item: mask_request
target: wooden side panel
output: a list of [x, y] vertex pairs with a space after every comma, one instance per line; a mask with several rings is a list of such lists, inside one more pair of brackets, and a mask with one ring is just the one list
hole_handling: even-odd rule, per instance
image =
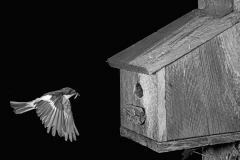
[[214, 87], [213, 88], [209, 95], [209, 119], [209, 129], [211, 134], [214, 134], [240, 131], [240, 25], [239, 23], [230, 29], [224, 32], [215, 38], [207, 45], [206, 52], [207, 56], [205, 57], [208, 58], [208, 55], [213, 55], [212, 59], [213, 59], [217, 59], [212, 61], [211, 65], [213, 65], [211, 75], [212, 73], [212, 80], [210, 81]]
[[240, 0], [233, 0], [234, 6], [233, 4], [234, 12], [240, 12]]
[[[149, 75], [123, 70], [120, 71], [121, 83], [121, 125], [126, 128], [127, 128], [147, 137], [157, 141], [167, 141], [166, 126], [166, 120], [165, 97], [165, 68], [164, 68], [154, 75]], [[141, 112], [145, 115], [140, 118], [136, 117], [140, 114], [135, 112], [137, 111]], [[141, 91], [142, 89], [142, 93], [138, 93]]]
[[144, 95], [142, 99], [141, 98], [141, 102], [146, 110], [147, 126], [147, 137], [151, 138], [157, 141], [166, 141], [167, 139], [166, 126], [166, 118], [165, 99], [165, 68], [164, 68], [157, 73], [158, 74], [152, 75], [139, 74], [140, 78], [140, 83], [142, 86]]
[[198, 0], [198, 8], [203, 9], [204, 9], [205, 12], [210, 15], [214, 16], [221, 17], [230, 13], [231, 11], [232, 13], [233, 7], [233, 0]]
[[240, 131], [240, 60], [240, 53], [239, 24], [238, 24], [214, 38], [205, 44], [194, 50], [189, 54], [170, 65], [166, 67], [166, 98], [167, 120], [167, 126], [168, 140], [178, 139], [224, 133]]
[[209, 135], [208, 125], [207, 118], [207, 112], [204, 101], [205, 101], [205, 98], [199, 90], [203, 90], [206, 82], [203, 78], [203, 73], [202, 68], [200, 63], [199, 50], [197, 49], [191, 53], [185, 56], [166, 68], [166, 98], [167, 120], [167, 126], [168, 140], [172, 140], [200, 136], [205, 136]]
[[136, 131], [136, 132], [144, 134], [144, 128], [143, 128], [140, 126], [138, 126], [129, 119], [127, 111], [126, 105], [141, 106], [140, 102], [137, 98], [134, 93], [134, 88], [138, 81], [138, 75], [136, 72], [132, 72], [124, 70], [120, 70], [120, 87], [121, 107], [120, 111], [121, 117], [121, 125], [129, 129]]
[[166, 88], [166, 84], [165, 67], [155, 74], [157, 74], [157, 75], [158, 97], [157, 115], [157, 120], [158, 128], [157, 126], [158, 131], [158, 135], [159, 139], [157, 140], [158, 142], [163, 141], [167, 141], [167, 136], [166, 119], [166, 102], [165, 98], [166, 92], [165, 86]]

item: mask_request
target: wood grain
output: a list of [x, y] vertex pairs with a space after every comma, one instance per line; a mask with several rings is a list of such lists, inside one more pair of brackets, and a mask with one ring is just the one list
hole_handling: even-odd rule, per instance
[[[123, 70], [121, 70], [121, 100], [121, 125], [127, 128], [135, 131], [138, 133], [157, 141], [167, 141], [166, 128], [166, 120], [165, 97], [165, 68], [164, 68], [155, 75], [149, 75]], [[134, 113], [135, 113], [134, 109], [129, 109], [135, 107], [135, 109], [140, 108], [144, 110], [146, 121], [145, 119], [144, 124], [139, 123], [141, 118], [129, 118], [130, 117], [134, 117]], [[140, 83], [141, 89], [142, 87], [143, 92], [142, 96], [136, 95], [136, 85]], [[132, 121], [131, 119], [136, 119]]]
[[204, 0], [198, 0], [198, 9], [204, 9], [206, 6], [206, 1]]
[[167, 128], [168, 140], [172, 140], [193, 137], [240, 131], [240, 105], [239, 101], [240, 89], [240, 41], [239, 34], [240, 28], [239, 23], [233, 27], [226, 31], [194, 50], [189, 54], [183, 57], [177, 61], [166, 67], [166, 98], [167, 120]]
[[116, 68], [148, 74], [151, 74], [156, 72], [165, 66], [175, 61], [212, 38], [239, 22], [240, 14], [238, 13], [232, 13], [220, 19], [211, 17], [200, 10], [194, 10], [175, 21], [166, 26], [157, 32], [142, 40], [130, 47], [110, 58], [108, 60], [109, 65]]
[[124, 50], [108, 59], [107, 61], [109, 65], [115, 68], [123, 69], [142, 73], [148, 73], [146, 69], [140, 66], [138, 66], [130, 64], [130, 62], [134, 60], [136, 58], [142, 55], [150, 49], [155, 45], [162, 43], [168, 39], [176, 34], [175, 32], [185, 26], [186, 29], [188, 23], [195, 20], [196, 19], [200, 19], [200, 17], [202, 17], [199, 23], [202, 23], [212, 18], [208, 17], [204, 17], [204, 15], [201, 11], [197, 10], [194, 10], [181, 17], [175, 21], [169, 24], [156, 32], [140, 41]]
[[202, 25], [196, 27], [195, 24], [200, 22], [194, 22], [193, 26], [195, 27], [191, 28], [192, 26], [186, 29], [179, 31], [179, 33], [175, 36], [160, 45], [155, 46], [148, 51], [148, 53], [138, 57], [129, 64], [143, 67], [146, 68], [149, 74], [153, 73], [157, 71], [164, 66], [176, 60], [184, 55], [212, 38], [230, 27], [239, 21], [240, 16], [239, 14], [235, 14], [233, 13], [221, 19], [212, 19], [203, 23]]
[[146, 135], [144, 126], [139, 125], [135, 125], [132, 121], [128, 119], [128, 111], [127, 109], [129, 108], [128, 105], [138, 106], [142, 107], [142, 106], [139, 100], [134, 93], [134, 88], [138, 81], [138, 73], [124, 70], [120, 70], [120, 88], [121, 106], [120, 110], [121, 118], [121, 125], [125, 127], [135, 131], [144, 135]]
[[151, 139], [126, 128], [122, 127], [120, 129], [120, 133], [121, 135], [130, 139], [159, 153], [174, 151], [179, 150], [194, 148], [218, 144], [227, 143], [239, 141], [240, 137], [240, 132], [230, 133], [215, 135], [199, 137], [185, 139], [173, 141], [159, 142], [157, 142]]
[[234, 11], [235, 12], [240, 12], [240, 0], [233, 0], [233, 3], [234, 7], [233, 5]]
[[232, 13], [233, 7], [233, 0], [198, 0], [198, 7], [199, 9], [203, 9], [207, 14], [218, 17], [222, 17], [230, 13], [231, 11]]
[[158, 132], [158, 136], [159, 138], [157, 140], [158, 142], [163, 141], [167, 141], [167, 129], [166, 124], [167, 126], [166, 117], [166, 98], [165, 100], [166, 92], [166, 86], [165, 71], [166, 73], [165, 68], [163, 68], [158, 72], [157, 73], [157, 78], [158, 98], [157, 115], [157, 120], [158, 128], [157, 126]]
[[172, 140], [200, 136], [205, 136], [209, 135], [207, 116], [207, 111], [204, 105], [205, 98], [200, 91], [206, 84], [203, 78], [204, 76], [201, 70], [199, 53], [198, 48], [189, 54], [180, 59], [172, 64], [166, 67], [166, 97], [167, 119], [167, 126], [168, 140]]
[[140, 78], [140, 83], [142, 87], [144, 92], [144, 96], [141, 100], [141, 102], [146, 110], [147, 125], [148, 125], [147, 129], [147, 133], [148, 137], [153, 139], [157, 141], [165, 141], [167, 140], [166, 129], [166, 119], [165, 98], [165, 68], [164, 68], [156, 74], [154, 75], [139, 74]]

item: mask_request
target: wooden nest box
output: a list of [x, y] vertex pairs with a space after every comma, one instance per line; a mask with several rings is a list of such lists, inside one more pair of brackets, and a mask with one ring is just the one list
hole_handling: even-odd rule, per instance
[[199, 147], [209, 145], [239, 141], [240, 137], [240, 25], [239, 0], [235, 0], [233, 10], [210, 12], [208, 8], [194, 10], [166, 26], [158, 31], [119, 53], [108, 59], [109, 66], [120, 69], [120, 85], [121, 95], [120, 99], [121, 115], [121, 126], [120, 131], [121, 135], [129, 138], [158, 152], [166, 152], [175, 150]]

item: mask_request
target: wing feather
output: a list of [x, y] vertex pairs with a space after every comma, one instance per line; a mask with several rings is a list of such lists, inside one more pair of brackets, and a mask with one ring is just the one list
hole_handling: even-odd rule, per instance
[[59, 110], [57, 109], [55, 118], [54, 118], [52, 126], [53, 126], [52, 130], [52, 134], [54, 137], [56, 133], [57, 123], [58, 118], [59, 114]]

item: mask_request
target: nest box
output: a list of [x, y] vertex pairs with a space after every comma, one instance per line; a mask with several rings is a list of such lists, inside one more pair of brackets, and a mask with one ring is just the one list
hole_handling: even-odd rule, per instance
[[232, 12], [222, 17], [215, 17], [205, 12], [204, 10], [196, 9], [173, 22], [156, 32], [119, 53], [108, 59], [109, 65], [120, 70], [120, 89], [121, 93], [120, 102], [121, 125], [120, 132], [122, 136], [127, 137], [158, 152], [164, 152], [182, 149], [199, 147], [207, 145], [238, 141], [240, 138], [240, 31], [239, 12]]

